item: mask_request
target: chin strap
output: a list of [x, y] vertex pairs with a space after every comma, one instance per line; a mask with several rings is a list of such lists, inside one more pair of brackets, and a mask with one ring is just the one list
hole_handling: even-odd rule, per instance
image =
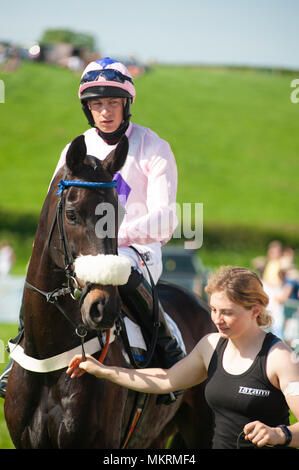
[[119, 141], [122, 136], [126, 131], [129, 125], [129, 120], [125, 121], [124, 120], [117, 130], [111, 133], [106, 133], [100, 130], [98, 127], [94, 126], [95, 127], [98, 134], [108, 145], [114, 145], [119, 142]]
[[119, 142], [120, 138], [126, 131], [129, 125], [131, 117], [131, 99], [128, 97], [126, 103], [124, 107], [124, 119], [120, 126], [119, 126], [117, 130], [111, 133], [106, 133], [102, 131], [96, 126], [91, 112], [88, 106], [87, 100], [82, 100], [81, 105], [83, 111], [87, 119], [90, 126], [95, 128], [99, 136], [109, 145], [114, 145]]

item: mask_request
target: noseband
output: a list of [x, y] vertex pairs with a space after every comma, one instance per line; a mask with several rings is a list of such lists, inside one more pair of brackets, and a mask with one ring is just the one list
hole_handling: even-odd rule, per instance
[[[92, 189], [97, 188], [103, 189], [116, 187], [116, 181], [108, 182], [89, 182], [65, 180], [66, 173], [58, 185], [59, 189], [56, 194], [60, 195], [56, 207], [54, 218], [51, 225], [47, 243], [49, 249], [56, 222], [58, 227], [59, 237], [61, 241], [63, 249], [62, 253], [64, 264], [64, 269], [67, 280], [67, 287], [57, 288], [49, 292], [42, 291], [31, 284], [26, 280], [24, 285], [29, 289], [39, 293], [45, 297], [47, 302], [53, 303], [58, 309], [73, 326], [77, 335], [81, 338], [83, 359], [85, 360], [85, 355], [83, 346], [85, 337], [87, 334], [87, 330], [83, 324], [77, 325], [71, 317], [58, 302], [58, 298], [68, 294], [75, 300], [80, 300], [80, 309], [86, 296], [92, 288], [93, 284], [88, 282], [83, 290], [79, 288], [75, 273], [72, 268], [74, 261], [70, 248], [65, 228], [64, 218], [65, 202], [64, 190], [70, 187], [76, 187]], [[101, 335], [98, 336], [103, 349], [104, 346]]]

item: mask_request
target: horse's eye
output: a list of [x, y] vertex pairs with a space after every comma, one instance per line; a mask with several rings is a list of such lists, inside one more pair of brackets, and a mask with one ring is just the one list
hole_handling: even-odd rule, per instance
[[71, 210], [66, 210], [66, 215], [67, 219], [71, 222], [75, 222], [76, 220], [76, 215], [75, 211]]

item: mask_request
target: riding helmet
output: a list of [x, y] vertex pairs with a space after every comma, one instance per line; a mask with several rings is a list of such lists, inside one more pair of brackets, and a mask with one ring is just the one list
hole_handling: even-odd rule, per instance
[[95, 123], [91, 113], [86, 102], [90, 99], [101, 97], [117, 97], [128, 98], [124, 110], [124, 121], [128, 123], [131, 117], [130, 110], [130, 105], [134, 102], [136, 93], [132, 77], [125, 65], [120, 62], [107, 57], [102, 59], [90, 62], [82, 73], [78, 94], [81, 101], [82, 108], [90, 125], [93, 127]]

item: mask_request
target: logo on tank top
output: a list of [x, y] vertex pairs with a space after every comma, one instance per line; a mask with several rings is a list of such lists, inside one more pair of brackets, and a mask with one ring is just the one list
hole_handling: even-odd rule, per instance
[[258, 389], [241, 386], [239, 386], [239, 390], [238, 393], [248, 395], [262, 397], [267, 397], [270, 395], [270, 391], [268, 390]]

